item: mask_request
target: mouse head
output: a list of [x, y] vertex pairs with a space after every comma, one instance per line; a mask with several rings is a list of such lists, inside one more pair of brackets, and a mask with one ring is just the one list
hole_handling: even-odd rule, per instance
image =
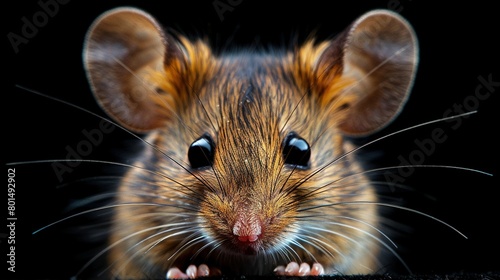
[[[150, 132], [152, 136], [148, 138], [154, 147], [143, 160], [156, 162], [150, 167], [160, 174], [156, 178], [128, 177], [131, 181], [147, 180], [156, 194], [169, 200], [163, 211], [171, 212], [181, 205], [193, 213], [193, 228], [185, 234], [203, 241], [193, 243], [208, 252], [208, 242], [237, 254], [248, 255], [281, 251], [285, 256], [289, 246], [307, 248], [296, 237], [311, 230], [318, 221], [311, 222], [308, 228], [304, 226], [309, 215], [332, 220], [324, 213], [377, 223], [372, 209], [342, 205], [345, 201], [375, 200], [373, 191], [362, 176], [350, 176], [359, 171], [359, 167], [349, 156], [338, 159], [346, 152], [343, 136], [366, 135], [382, 128], [396, 116], [405, 102], [414, 77], [417, 61], [417, 43], [411, 27], [397, 14], [382, 10], [366, 13], [333, 40], [322, 42], [309, 41], [291, 51], [258, 52], [242, 51], [216, 56], [205, 43], [166, 33], [150, 15], [132, 8], [119, 8], [106, 13], [97, 19], [89, 31], [84, 50], [84, 62], [93, 92], [102, 108], [122, 126], [134, 132]], [[341, 253], [344, 240], [338, 241]], [[131, 182], [128, 188], [141, 185]]]

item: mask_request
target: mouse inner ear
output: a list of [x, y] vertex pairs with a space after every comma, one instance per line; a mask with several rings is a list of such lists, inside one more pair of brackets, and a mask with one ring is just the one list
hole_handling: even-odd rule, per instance
[[117, 8], [102, 15], [96, 20], [88, 31], [83, 52], [84, 64], [92, 90], [98, 102], [107, 113], [125, 127], [137, 132], [143, 132], [160, 127], [170, 118], [173, 112], [175, 93], [169, 89], [165, 79], [165, 62], [182, 56], [182, 52], [172, 38], [165, 36], [160, 27], [152, 17], [142, 11], [131, 8]]
[[[352, 136], [368, 134], [380, 129], [389, 123], [397, 115], [409, 96], [409, 92], [415, 75], [418, 58], [418, 49], [416, 37], [410, 25], [401, 17], [395, 13], [383, 10], [375, 10], [362, 16], [325, 48], [316, 63], [316, 78], [320, 84], [333, 83], [343, 81], [345, 85], [339, 90], [339, 86], [332, 86], [337, 90], [321, 92], [323, 100], [329, 100], [346, 113], [338, 126], [344, 133]], [[323, 88], [327, 88], [332, 85], [324, 85]]]

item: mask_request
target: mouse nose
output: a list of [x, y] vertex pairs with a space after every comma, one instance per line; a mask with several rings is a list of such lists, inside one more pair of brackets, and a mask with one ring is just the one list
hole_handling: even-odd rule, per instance
[[233, 226], [233, 234], [237, 237], [240, 242], [251, 243], [257, 241], [260, 237], [262, 233], [262, 226], [260, 221], [255, 215], [239, 214]]
[[238, 236], [238, 240], [242, 242], [254, 242], [258, 240], [258, 235], [251, 235], [249, 236]]

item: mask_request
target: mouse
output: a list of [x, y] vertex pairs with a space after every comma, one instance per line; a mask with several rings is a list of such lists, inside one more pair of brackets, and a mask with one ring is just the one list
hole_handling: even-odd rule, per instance
[[113, 209], [112, 224], [105, 251], [110, 274], [120, 279], [141, 278], [163, 278], [188, 279], [216, 275], [269, 275], [308, 276], [344, 274], [366, 274], [381, 271], [387, 242], [381, 228], [382, 217], [377, 206], [379, 200], [375, 187], [354, 154], [356, 146], [351, 139], [366, 136], [381, 130], [397, 117], [409, 96], [418, 64], [418, 44], [414, 29], [401, 15], [388, 10], [372, 10], [358, 17], [340, 33], [328, 40], [310, 39], [288, 50], [256, 50], [244, 49], [215, 53], [205, 41], [191, 39], [165, 28], [148, 12], [132, 7], [119, 7], [106, 12], [97, 18], [88, 30], [83, 51], [84, 66], [89, 83], [97, 102], [117, 126], [144, 136], [144, 144], [119, 183]]

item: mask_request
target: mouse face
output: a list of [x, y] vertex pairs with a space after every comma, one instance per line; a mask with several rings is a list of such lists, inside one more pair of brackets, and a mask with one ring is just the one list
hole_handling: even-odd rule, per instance
[[292, 260], [321, 264], [328, 273], [367, 273], [379, 267], [380, 236], [375, 190], [363, 173], [361, 166], [350, 152], [354, 148], [345, 137], [368, 134], [382, 128], [396, 116], [407, 98], [417, 64], [417, 44], [412, 28], [398, 15], [385, 11], [373, 11], [362, 16], [333, 40], [322, 42], [309, 41], [294, 49], [263, 52], [239, 51], [215, 56], [205, 43], [165, 33], [151, 16], [136, 9], [120, 8], [101, 15], [89, 30], [84, 51], [85, 67], [94, 93], [99, 103], [118, 124], [134, 132], [147, 133], [143, 150], [120, 184], [110, 240], [109, 261], [116, 274], [123, 276], [162, 276], [173, 267], [185, 268], [189, 265], [205, 263], [226, 273], [249, 274], [266, 274]]

